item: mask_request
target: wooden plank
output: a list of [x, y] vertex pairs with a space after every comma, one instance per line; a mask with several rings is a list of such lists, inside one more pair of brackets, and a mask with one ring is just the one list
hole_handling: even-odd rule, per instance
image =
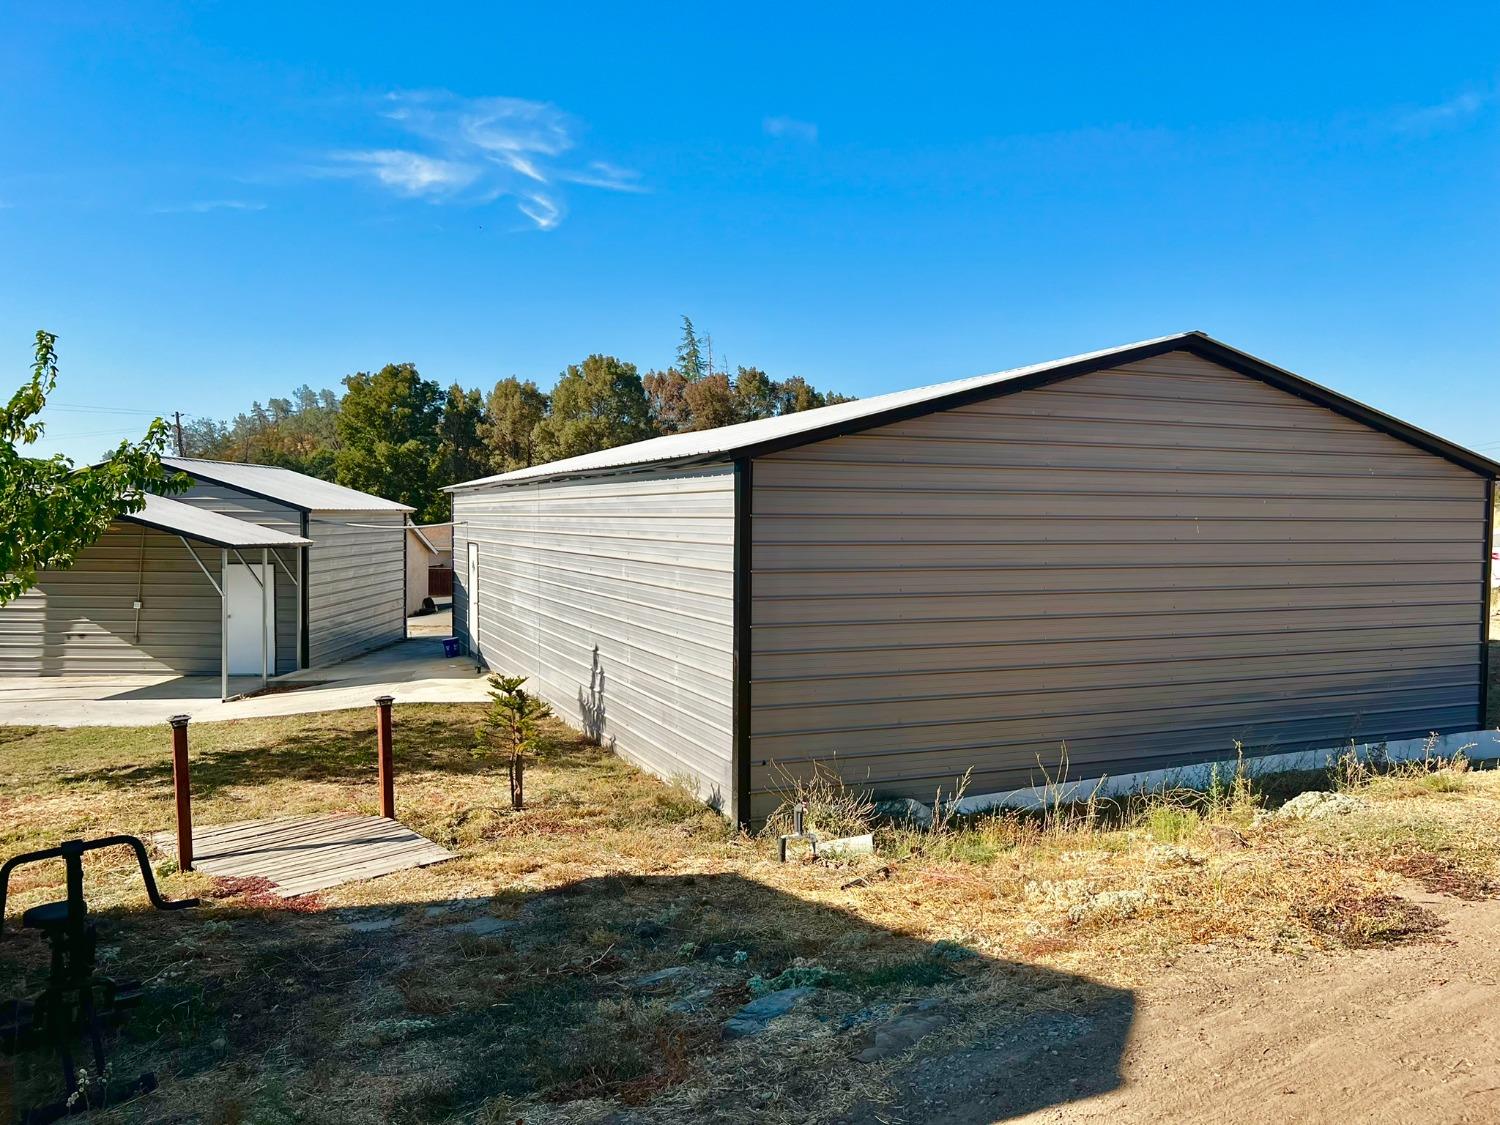
[[284, 897], [291, 897], [313, 890], [429, 865], [452, 857], [444, 853], [420, 853], [407, 852], [391, 855], [382, 860], [361, 860], [346, 866], [309, 873], [278, 884], [276, 893]]
[[328, 848], [315, 854], [305, 854], [289, 857], [284, 861], [272, 860], [261, 865], [266, 872], [281, 881], [307, 873], [382, 858], [388, 855], [398, 855], [421, 845], [421, 841], [397, 840]]
[[298, 837], [299, 833], [316, 834], [331, 830], [345, 819], [341, 818], [312, 818], [282, 827], [263, 825], [244, 831], [210, 831], [201, 835], [195, 832], [195, 843], [201, 846], [207, 854], [220, 854], [240, 850], [252, 850], [263, 844], [271, 844]]
[[[279, 896], [288, 898], [354, 881], [382, 876], [455, 858], [453, 854], [401, 824], [378, 817], [341, 813], [317, 816], [278, 818], [213, 826], [195, 831], [196, 868], [211, 875], [268, 878]], [[170, 852], [176, 839], [173, 832], [159, 832], [151, 837], [156, 846]]]

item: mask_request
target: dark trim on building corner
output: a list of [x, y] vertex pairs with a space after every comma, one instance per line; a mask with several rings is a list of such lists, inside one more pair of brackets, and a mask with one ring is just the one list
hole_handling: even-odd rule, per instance
[[750, 819], [751, 603], [752, 558], [751, 523], [751, 504], [753, 492], [753, 459], [744, 458], [733, 461], [734, 477], [732, 619], [732, 676], [731, 817], [741, 829], [749, 829]]
[[[198, 470], [177, 469], [177, 471], [202, 481], [230, 489], [245, 495], [269, 501], [305, 515], [315, 510], [294, 502], [218, 478]], [[306, 533], [304, 527], [304, 538]]]
[[1249, 377], [1253, 378], [1381, 432], [1482, 476], [1493, 476], [1500, 466], [1489, 459], [1299, 375], [1271, 364], [1200, 334], [1184, 343], [1183, 349]]
[[1488, 705], [1492, 647], [1490, 604], [1493, 590], [1495, 539], [1495, 506], [1497, 497], [1496, 480], [1492, 477], [1486, 484], [1481, 598], [1480, 603], [1480, 683], [1479, 716], [1481, 729], [1487, 729], [1500, 720], [1500, 715], [1491, 714]]
[[[299, 652], [299, 669], [307, 669], [310, 665], [310, 637], [309, 554], [312, 546], [304, 546], [300, 552], [300, 575], [298, 592], [302, 602], [301, 619], [301, 635], [298, 640]], [[300, 517], [301, 537], [310, 540], [310, 511], [302, 511]]]

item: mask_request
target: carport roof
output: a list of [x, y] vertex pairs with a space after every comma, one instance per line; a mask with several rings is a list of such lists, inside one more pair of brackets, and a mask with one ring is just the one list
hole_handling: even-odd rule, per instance
[[201, 479], [221, 484], [286, 504], [304, 511], [395, 512], [412, 512], [412, 507], [326, 481], [292, 470], [276, 466], [193, 458], [163, 457], [161, 462], [168, 467]]
[[277, 547], [310, 546], [310, 540], [203, 509], [169, 498], [148, 494], [145, 498], [145, 507], [139, 512], [121, 515], [122, 520], [226, 548]]

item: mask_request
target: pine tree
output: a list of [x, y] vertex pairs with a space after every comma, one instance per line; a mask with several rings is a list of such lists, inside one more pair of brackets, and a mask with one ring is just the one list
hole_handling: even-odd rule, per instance
[[687, 315], [682, 316], [683, 327], [683, 337], [677, 351], [677, 368], [689, 382], [695, 382], [705, 374], [702, 350], [691, 319]]

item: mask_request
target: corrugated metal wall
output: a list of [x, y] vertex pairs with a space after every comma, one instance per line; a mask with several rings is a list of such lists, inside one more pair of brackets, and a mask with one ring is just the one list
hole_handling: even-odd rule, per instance
[[[218, 675], [220, 663], [220, 597], [176, 536], [118, 521], [92, 546], [84, 550], [70, 570], [43, 572], [39, 585], [0, 609], [0, 675], [123, 674], [175, 673]], [[218, 549], [194, 543], [200, 558], [217, 581], [220, 557]], [[137, 636], [134, 601], [142, 602]]]
[[1485, 482], [1475, 475], [1335, 413], [1186, 353], [1175, 354], [756, 459], [752, 503], [752, 809], [761, 816], [775, 804], [776, 774], [831, 760], [847, 780], [926, 799], [973, 766], [972, 793], [1040, 782], [1067, 747], [1073, 777], [1129, 772], [1233, 753], [1236, 739], [1265, 749], [1472, 728], [1477, 723], [1479, 620]]
[[[276, 501], [247, 494], [229, 486], [195, 479], [188, 491], [174, 495], [173, 499], [206, 510], [293, 535], [302, 536], [302, 514], [299, 509]], [[297, 598], [301, 595], [288, 576], [287, 568], [300, 577], [298, 551], [288, 549], [271, 553], [285, 565], [274, 564], [277, 620], [275, 675], [297, 670]], [[260, 548], [248, 548], [241, 551], [246, 563], [256, 567], [260, 561]], [[230, 563], [238, 561], [231, 552]], [[212, 551], [217, 559], [218, 549], [213, 547]], [[217, 662], [212, 670], [217, 674]]]
[[404, 514], [387, 512], [315, 512], [310, 515], [307, 537], [314, 542], [308, 550], [308, 613], [310, 666], [330, 665], [405, 637], [405, 599]]
[[479, 543], [479, 650], [493, 671], [527, 676], [531, 686], [569, 723], [596, 736], [629, 760], [663, 777], [684, 776], [709, 803], [728, 805], [731, 783], [734, 473], [727, 467], [456, 492], [454, 625], [467, 645], [468, 543]]

